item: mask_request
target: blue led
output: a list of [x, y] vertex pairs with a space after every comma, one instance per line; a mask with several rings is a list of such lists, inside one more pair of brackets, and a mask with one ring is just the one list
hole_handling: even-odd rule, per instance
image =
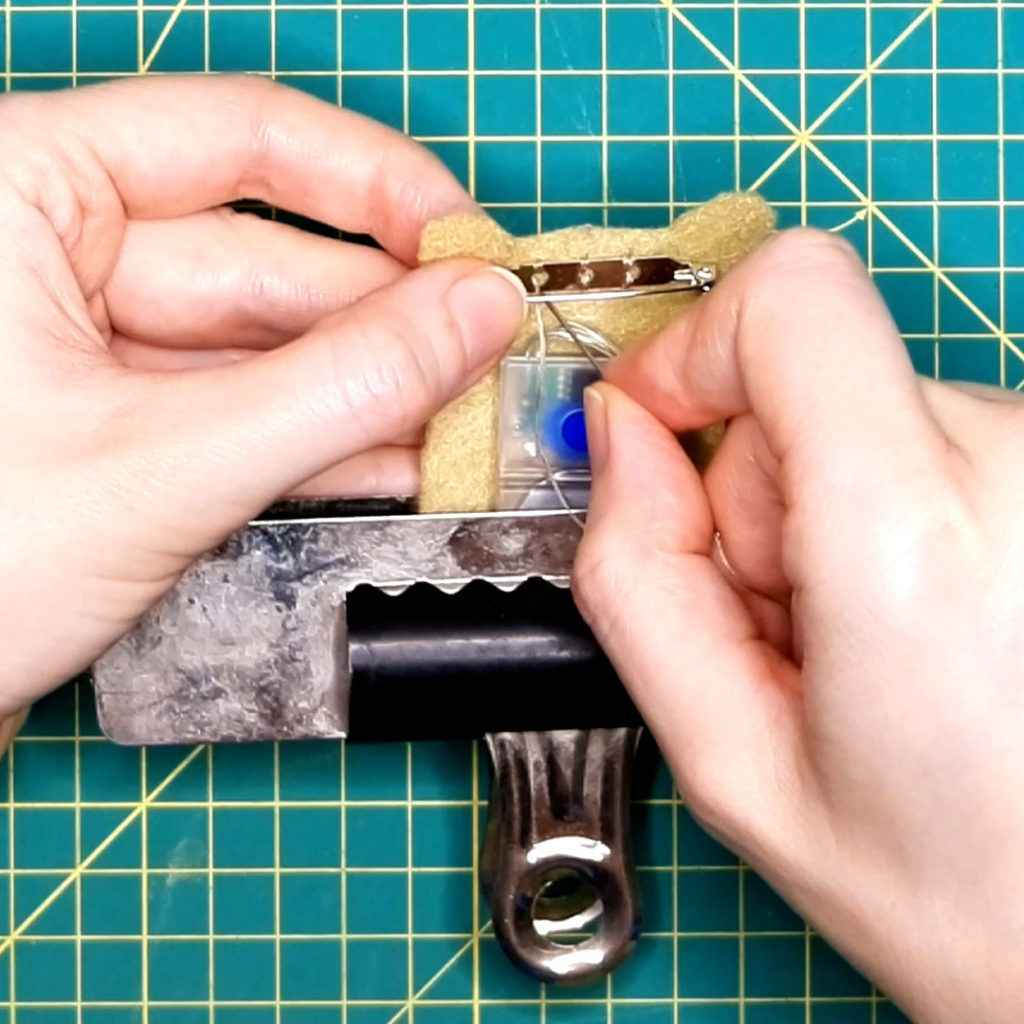
[[561, 434], [566, 446], [575, 452], [581, 457], [587, 457], [588, 451], [584, 411], [580, 406], [565, 414], [561, 424]]
[[541, 442], [546, 451], [559, 463], [582, 464], [588, 460], [588, 451], [584, 413], [582, 405], [577, 401], [558, 401], [547, 406], [543, 413], [541, 421]]

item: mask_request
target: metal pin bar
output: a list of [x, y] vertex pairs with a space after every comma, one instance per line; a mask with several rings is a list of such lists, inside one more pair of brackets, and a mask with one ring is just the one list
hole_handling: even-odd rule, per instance
[[714, 268], [706, 265], [697, 266], [668, 257], [639, 257], [633, 258], [554, 262], [527, 264], [511, 270], [527, 288], [527, 301], [537, 303], [591, 301], [630, 298], [687, 291], [709, 291], [718, 276]]

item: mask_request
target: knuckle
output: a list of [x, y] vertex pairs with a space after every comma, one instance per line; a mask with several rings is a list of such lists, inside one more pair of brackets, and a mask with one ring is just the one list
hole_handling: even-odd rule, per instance
[[[72, 108], [67, 97], [51, 97], [52, 102], [21, 95], [0, 108], [0, 151], [13, 153], [16, 158], [5, 162], [3, 176], [14, 198], [39, 211], [46, 219], [69, 255], [76, 271], [87, 265], [109, 270], [120, 244], [120, 225], [123, 215], [123, 203], [102, 163], [89, 141], [75, 127]], [[81, 281], [90, 296], [104, 274], [99, 273]]]
[[97, 187], [97, 182], [88, 175], [82, 175], [76, 168], [76, 164], [68, 160], [63, 174], [50, 176], [41, 197], [41, 206], [66, 250], [73, 253], [77, 252], [83, 240], [87, 227], [91, 223], [109, 223], [111, 214], [109, 201], [103, 190]]
[[333, 360], [330, 376], [333, 393], [338, 396], [346, 414], [364, 422], [364, 426], [377, 432], [383, 427], [388, 435], [399, 434], [420, 425], [439, 391], [439, 369], [429, 346], [416, 344], [405, 318], [385, 307], [376, 305], [373, 309], [353, 309], [347, 318], [344, 345], [332, 346]]
[[[268, 257], [268, 249], [274, 251], [278, 244], [282, 253], [288, 253], [295, 243], [290, 227], [267, 219], [256, 213], [221, 208], [212, 212], [218, 228], [224, 232], [226, 245], [231, 254], [238, 254], [229, 271], [241, 297], [241, 308], [237, 311], [245, 322], [262, 322], [299, 331], [310, 326], [317, 319], [348, 304], [352, 297], [343, 284], [326, 286], [317, 280], [323, 276], [314, 271], [307, 273], [295, 270], [295, 261]], [[307, 245], [304, 237], [299, 245]]]
[[429, 218], [434, 198], [429, 186], [441, 169], [440, 163], [431, 153], [410, 150], [404, 143], [400, 147], [387, 151], [381, 167], [381, 172], [378, 179], [380, 208], [391, 213], [392, 219], [424, 224]]
[[231, 124], [239, 126], [241, 135], [237, 140], [237, 147], [241, 155], [236, 190], [239, 198], [265, 198], [270, 187], [268, 153], [273, 148], [279, 132], [276, 115], [278, 87], [270, 80], [257, 75], [229, 75], [219, 80], [225, 96], [221, 107], [231, 116]]
[[212, 212], [216, 226], [224, 232], [226, 246], [230, 251], [241, 254], [233, 271], [242, 301], [244, 314], [248, 316], [264, 315], [268, 306], [272, 308], [279, 300], [269, 268], [273, 265], [259, 248], [261, 220], [256, 214], [222, 208]]

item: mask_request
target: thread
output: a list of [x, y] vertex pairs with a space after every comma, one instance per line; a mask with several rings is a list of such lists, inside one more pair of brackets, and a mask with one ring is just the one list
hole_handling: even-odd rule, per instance
[[584, 528], [584, 520], [570, 504], [560, 483], [559, 474], [554, 468], [542, 442], [540, 428], [543, 382], [547, 363], [549, 339], [543, 311], [546, 307], [558, 324], [560, 334], [575, 345], [597, 373], [599, 378], [603, 378], [603, 369], [594, 351], [607, 360], [618, 354], [617, 348], [607, 339], [591, 328], [566, 320], [551, 301], [534, 307], [538, 344], [538, 371], [536, 377], [533, 408], [534, 442], [546, 474], [542, 482], [549, 485], [563, 509], [580, 529]]

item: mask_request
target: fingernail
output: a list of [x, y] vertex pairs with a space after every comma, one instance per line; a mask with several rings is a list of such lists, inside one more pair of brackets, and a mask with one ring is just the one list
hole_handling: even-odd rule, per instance
[[593, 387], [587, 387], [584, 391], [584, 405], [587, 440], [591, 470], [594, 475], [600, 474], [604, 469], [607, 459], [608, 444], [607, 433], [607, 407], [603, 395]]
[[462, 332], [471, 358], [477, 364], [485, 362], [507, 348], [520, 328], [526, 311], [526, 290], [521, 281], [506, 268], [488, 267], [463, 278], [454, 284], [448, 293], [447, 304]]

